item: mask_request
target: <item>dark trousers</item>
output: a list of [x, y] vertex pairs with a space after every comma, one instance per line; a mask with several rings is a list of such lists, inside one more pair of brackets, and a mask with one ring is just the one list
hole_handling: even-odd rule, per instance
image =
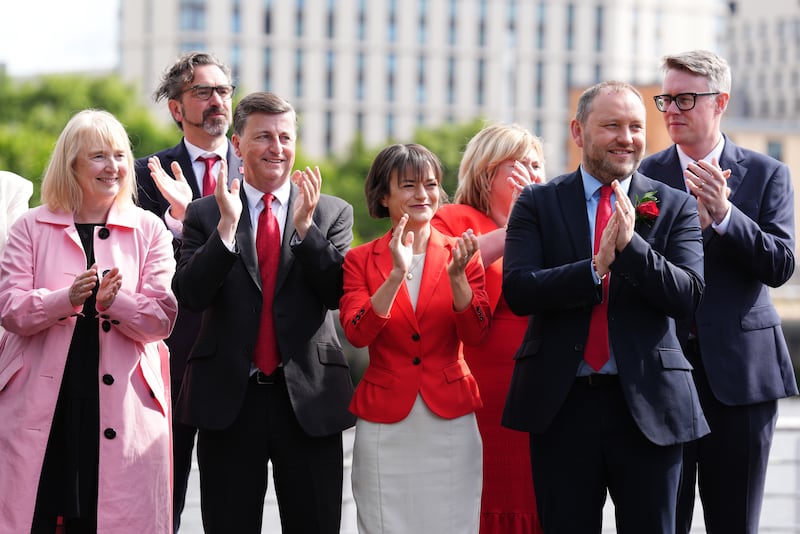
[[768, 459], [777, 419], [777, 400], [742, 406], [726, 406], [719, 402], [711, 391], [696, 343], [690, 342], [687, 348], [687, 356], [695, 368], [693, 374], [702, 407], [710, 427], [711, 433], [685, 446], [682, 479], [679, 494], [676, 532], [689, 534], [691, 528], [695, 498], [695, 482], [699, 489], [704, 516], [706, 532], [710, 534], [757, 534], [764, 492]]
[[[197, 431], [195, 427], [186, 425], [173, 418], [172, 427], [173, 451], [173, 529], [176, 534], [179, 530], [181, 515], [185, 505], [185, 500], [192, 463], [195, 438]], [[180, 387], [180, 381], [172, 381], [173, 410], [177, 399]]]
[[544, 532], [548, 534], [600, 534], [602, 527], [602, 517], [607, 491], [614, 502], [617, 532], [621, 534], [673, 534], [682, 452], [682, 445], [659, 446], [652, 443], [641, 433], [630, 414], [619, 383], [612, 380], [596, 385], [576, 383], [553, 421], [544, 434], [531, 434], [530, 441], [533, 478], [539, 516]]
[[197, 452], [200, 474], [202, 519], [206, 534], [257, 534], [261, 532], [264, 500], [268, 482], [268, 461], [271, 463], [283, 534], [338, 534], [340, 529], [343, 475], [342, 433], [324, 437], [312, 437], [306, 434], [299, 425], [290, 402], [281, 368], [271, 378], [262, 380], [257, 376], [251, 377], [240, 414], [230, 427], [220, 431], [199, 430]]

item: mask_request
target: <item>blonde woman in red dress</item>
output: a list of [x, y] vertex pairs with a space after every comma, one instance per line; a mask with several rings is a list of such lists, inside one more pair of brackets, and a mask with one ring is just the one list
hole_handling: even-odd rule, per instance
[[434, 217], [433, 226], [446, 234], [458, 236], [469, 227], [477, 234], [486, 274], [486, 288], [493, 314], [490, 333], [480, 345], [463, 347], [465, 358], [479, 385], [484, 407], [476, 413], [483, 444], [484, 467], [480, 525], [480, 534], [528, 534], [541, 532], [537, 516], [531, 473], [528, 434], [501, 427], [501, 417], [513, 368], [513, 356], [521, 342], [527, 326], [527, 318], [513, 315], [501, 294], [503, 252], [506, 222], [512, 206], [524, 186], [545, 181], [544, 162], [541, 140], [525, 129], [515, 124], [498, 124], [486, 127], [473, 137], [467, 146], [460, 165], [457, 191], [452, 204], [442, 206]]

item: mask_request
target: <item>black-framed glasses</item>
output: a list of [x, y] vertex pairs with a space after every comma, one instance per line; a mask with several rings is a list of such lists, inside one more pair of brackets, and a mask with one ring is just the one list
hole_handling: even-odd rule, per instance
[[235, 85], [219, 85], [215, 86], [201, 85], [195, 85], [183, 91], [184, 93], [191, 92], [192, 96], [202, 100], [207, 100], [211, 98], [212, 94], [216, 91], [222, 99], [231, 99], [235, 89]]
[[671, 95], [667, 94], [657, 95], [653, 97], [658, 110], [665, 113], [673, 101], [679, 110], [684, 111], [692, 110], [696, 104], [696, 100], [698, 96], [711, 96], [721, 94], [718, 92], [700, 92], [698, 93], [680, 93], [676, 95]]

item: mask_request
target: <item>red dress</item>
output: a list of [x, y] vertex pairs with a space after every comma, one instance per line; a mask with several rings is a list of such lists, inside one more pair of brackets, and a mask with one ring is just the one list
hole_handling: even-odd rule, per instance
[[[527, 318], [513, 314], [502, 295], [502, 257], [486, 267], [486, 289], [493, 312], [490, 333], [480, 346], [464, 347], [464, 356], [478, 384], [484, 407], [475, 413], [483, 442], [483, 486], [480, 527], [480, 534], [538, 534], [542, 532], [538, 519], [532, 481], [528, 434], [502, 427], [501, 419], [514, 365], [513, 356], [521, 343], [528, 324]], [[449, 235], [459, 235], [470, 227], [478, 236], [498, 228], [491, 218], [470, 206], [449, 203], [439, 208], [433, 220], [433, 226]]]

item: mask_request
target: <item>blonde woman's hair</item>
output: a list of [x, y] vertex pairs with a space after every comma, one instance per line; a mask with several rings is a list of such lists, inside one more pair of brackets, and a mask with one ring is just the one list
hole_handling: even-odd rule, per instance
[[466, 146], [459, 168], [458, 185], [454, 198], [455, 203], [468, 205], [488, 215], [490, 214], [490, 201], [489, 194], [493, 178], [500, 163], [510, 159], [516, 160], [523, 159], [533, 149], [539, 157], [540, 161], [544, 163], [542, 140], [518, 124], [494, 124], [484, 128], [473, 137]]
[[128, 168], [127, 176], [121, 183], [115, 202], [134, 204], [136, 199], [136, 186], [133, 155], [129, 138], [124, 127], [112, 114], [102, 110], [88, 109], [76, 113], [63, 129], [57, 141], [42, 182], [41, 191], [41, 202], [53, 211], [76, 212], [82, 204], [83, 200], [82, 192], [75, 173], [75, 163], [82, 150], [86, 150], [95, 145], [100, 145], [125, 152]]

